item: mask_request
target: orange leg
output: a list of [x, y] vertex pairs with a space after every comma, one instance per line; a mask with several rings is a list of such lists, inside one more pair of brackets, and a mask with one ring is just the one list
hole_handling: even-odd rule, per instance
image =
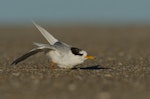
[[55, 64], [52, 60], [51, 65], [52, 69], [54, 69], [54, 64]]

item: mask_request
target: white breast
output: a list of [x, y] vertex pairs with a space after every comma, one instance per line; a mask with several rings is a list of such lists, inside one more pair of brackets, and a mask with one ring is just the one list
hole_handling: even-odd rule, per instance
[[47, 56], [55, 63], [60, 67], [63, 68], [71, 68], [75, 66], [76, 65], [80, 64], [84, 62], [84, 60], [81, 60], [79, 56], [76, 56], [71, 53], [72, 52], [64, 53], [60, 53], [56, 51], [51, 51], [47, 53]]

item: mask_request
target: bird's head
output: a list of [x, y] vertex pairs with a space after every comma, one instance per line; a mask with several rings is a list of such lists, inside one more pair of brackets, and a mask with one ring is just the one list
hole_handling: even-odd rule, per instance
[[85, 50], [84, 52], [84, 50], [73, 47], [72, 46], [71, 50], [73, 54], [82, 60], [91, 59], [95, 59], [95, 57], [93, 56], [89, 56]]

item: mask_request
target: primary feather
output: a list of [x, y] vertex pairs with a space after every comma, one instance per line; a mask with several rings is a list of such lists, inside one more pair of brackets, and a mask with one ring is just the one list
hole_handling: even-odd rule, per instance
[[51, 45], [53, 45], [57, 42], [59, 41], [55, 38], [46, 30], [34, 22], [33, 23], [42, 34]]
[[38, 47], [33, 49], [20, 57], [15, 60], [11, 63], [11, 65], [16, 64], [17, 64], [22, 61], [33, 55], [37, 54], [37, 53], [45, 51], [46, 53], [46, 51], [55, 50], [55, 48], [49, 45], [36, 43], [34, 44], [38, 46]]
[[42, 52], [42, 49], [32, 49], [32, 50], [18, 58], [11, 63], [11, 65], [16, 64], [17, 64], [22, 61], [35, 54], [39, 52]]

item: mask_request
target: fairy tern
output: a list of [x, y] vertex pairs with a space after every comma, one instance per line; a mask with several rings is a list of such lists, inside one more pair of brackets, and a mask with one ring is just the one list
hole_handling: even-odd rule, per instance
[[95, 57], [91, 56], [88, 55], [86, 51], [83, 50], [76, 47], [71, 46], [58, 40], [54, 37], [46, 30], [34, 22], [33, 23], [35, 26], [41, 33], [46, 39], [49, 43], [50, 44], [46, 44], [34, 43], [37, 47], [31, 50], [25, 54], [13, 61], [11, 65], [15, 64], [15, 65], [31, 56], [38, 53], [39, 52], [45, 52], [46, 56], [51, 60], [51, 64], [53, 70], [56, 63], [58, 67], [63, 68], [72, 68], [77, 65], [82, 63], [87, 59], [95, 59]]

